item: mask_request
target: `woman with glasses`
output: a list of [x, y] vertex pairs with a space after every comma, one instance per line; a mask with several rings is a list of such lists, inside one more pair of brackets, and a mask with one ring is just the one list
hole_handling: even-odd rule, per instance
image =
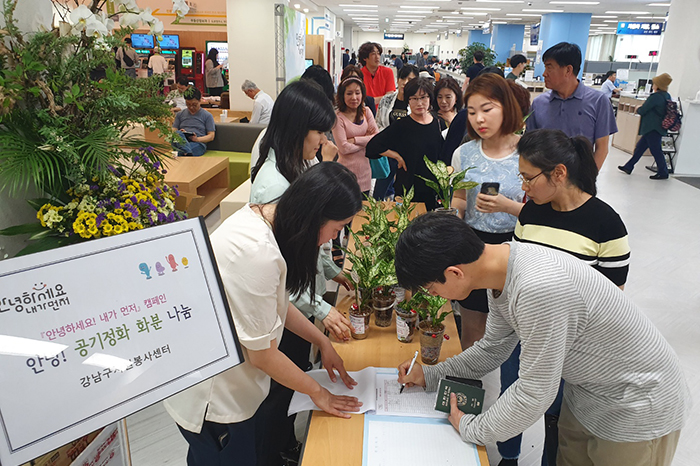
[[[569, 138], [562, 131], [544, 129], [527, 132], [518, 142], [519, 162], [519, 174], [528, 200], [520, 212], [514, 235], [515, 240], [554, 248], [569, 253], [591, 265], [622, 289], [628, 276], [630, 252], [626, 229], [622, 220], [612, 207], [596, 197], [596, 180], [598, 172], [590, 142], [584, 137]], [[556, 399], [545, 415], [545, 449], [542, 465], [555, 466], [558, 447], [558, 419], [562, 401], [562, 384]], [[520, 346], [518, 346], [511, 357], [502, 367], [502, 391], [510, 386], [518, 377]], [[505, 442], [511, 449], [519, 452], [520, 440], [520, 436]]]
[[[397, 167], [395, 186], [396, 194], [401, 195], [412, 187], [416, 187], [414, 201], [425, 203], [427, 209], [432, 210], [437, 207], [435, 192], [424, 183], [416, 174], [430, 179], [434, 177], [426, 167], [423, 156], [426, 156], [435, 163], [438, 159], [443, 141], [438, 121], [431, 113], [431, 103], [433, 99], [433, 81], [426, 78], [416, 78], [406, 84], [404, 90], [404, 97], [408, 102], [410, 114], [406, 117], [397, 120], [373, 137], [367, 145], [366, 150], [366, 157], [378, 159], [381, 155], [396, 161]], [[444, 161], [449, 164], [449, 159]]]
[[[523, 127], [522, 110], [508, 82], [497, 74], [484, 74], [471, 81], [465, 95], [468, 119], [467, 130], [471, 140], [457, 148], [452, 157], [452, 165], [456, 172], [469, 167], [475, 167], [467, 172], [465, 180], [477, 182], [479, 186], [469, 191], [463, 190], [455, 192], [454, 206], [458, 208], [466, 222], [486, 244], [499, 244], [511, 240], [519, 212], [522, 207], [523, 193], [518, 176], [518, 159], [517, 144], [520, 138], [516, 133]], [[464, 350], [483, 337], [488, 309], [486, 290], [474, 290], [460, 305], [462, 336], [462, 345]], [[499, 186], [491, 185], [489, 193], [483, 183], [495, 183]]]

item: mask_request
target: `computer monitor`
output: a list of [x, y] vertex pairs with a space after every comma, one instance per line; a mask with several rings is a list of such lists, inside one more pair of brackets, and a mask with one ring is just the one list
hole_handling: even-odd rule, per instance
[[312, 59], [305, 59], [305, 69], [310, 67], [314, 65], [314, 60]]
[[136, 49], [150, 49], [154, 48], [154, 38], [152, 35], [142, 34], [131, 34], [132, 46]]
[[164, 34], [159, 42], [159, 46], [163, 49], [180, 49], [179, 39], [179, 35], [168, 35]]

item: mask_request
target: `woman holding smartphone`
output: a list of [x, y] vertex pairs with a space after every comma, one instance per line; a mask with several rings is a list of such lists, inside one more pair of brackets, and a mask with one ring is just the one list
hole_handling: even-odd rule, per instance
[[[456, 172], [469, 167], [475, 167], [467, 172], [465, 180], [479, 183], [478, 187], [468, 191], [462, 190], [455, 192], [453, 205], [458, 208], [466, 222], [485, 243], [498, 244], [511, 240], [519, 212], [522, 207], [523, 193], [518, 175], [518, 159], [517, 144], [520, 138], [516, 133], [523, 125], [521, 108], [508, 82], [497, 74], [483, 74], [470, 82], [465, 97], [468, 116], [467, 130], [472, 140], [456, 149], [452, 158], [452, 165]], [[483, 337], [488, 309], [486, 290], [474, 290], [468, 298], [460, 302], [460, 312], [462, 319], [462, 346], [464, 350]]]

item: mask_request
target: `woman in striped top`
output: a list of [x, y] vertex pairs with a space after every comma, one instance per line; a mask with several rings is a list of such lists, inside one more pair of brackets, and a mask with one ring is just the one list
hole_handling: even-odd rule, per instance
[[[626, 228], [618, 214], [607, 204], [596, 197], [596, 180], [598, 172], [590, 143], [586, 138], [569, 138], [562, 131], [544, 129], [526, 133], [518, 143], [519, 167], [522, 188], [529, 199], [520, 212], [514, 235], [515, 240], [549, 247], [566, 252], [580, 259], [602, 273], [616, 285], [623, 289], [628, 273], [630, 253]], [[558, 419], [561, 408], [562, 386], [554, 403], [545, 414], [545, 466], [555, 466], [558, 446]], [[518, 378], [520, 346], [502, 368], [502, 391]]]

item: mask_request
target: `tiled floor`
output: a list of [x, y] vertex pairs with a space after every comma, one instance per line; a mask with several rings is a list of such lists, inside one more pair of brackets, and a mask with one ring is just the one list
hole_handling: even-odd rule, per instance
[[[623, 174], [615, 168], [626, 161], [628, 155], [613, 148], [599, 177], [599, 197], [613, 206], [623, 219], [628, 229], [632, 253], [632, 263], [625, 291], [655, 324], [677, 352], [697, 406], [700, 393], [700, 190], [677, 180], [659, 181], [649, 180], [644, 165], [652, 163], [650, 157], [644, 157], [631, 177]], [[165, 412], [160, 403], [128, 418], [132, 458], [134, 466], [185, 465], [186, 445], [169, 416]], [[696, 466], [700, 460], [700, 408], [694, 408], [682, 434], [673, 466]], [[542, 422], [538, 422], [525, 433], [520, 466], [539, 466], [542, 446]], [[497, 373], [491, 373], [484, 381], [491, 404], [497, 395], [499, 382]], [[210, 232], [219, 222], [218, 208], [206, 219]], [[494, 446], [488, 446], [491, 464], [497, 465], [500, 459]]]

